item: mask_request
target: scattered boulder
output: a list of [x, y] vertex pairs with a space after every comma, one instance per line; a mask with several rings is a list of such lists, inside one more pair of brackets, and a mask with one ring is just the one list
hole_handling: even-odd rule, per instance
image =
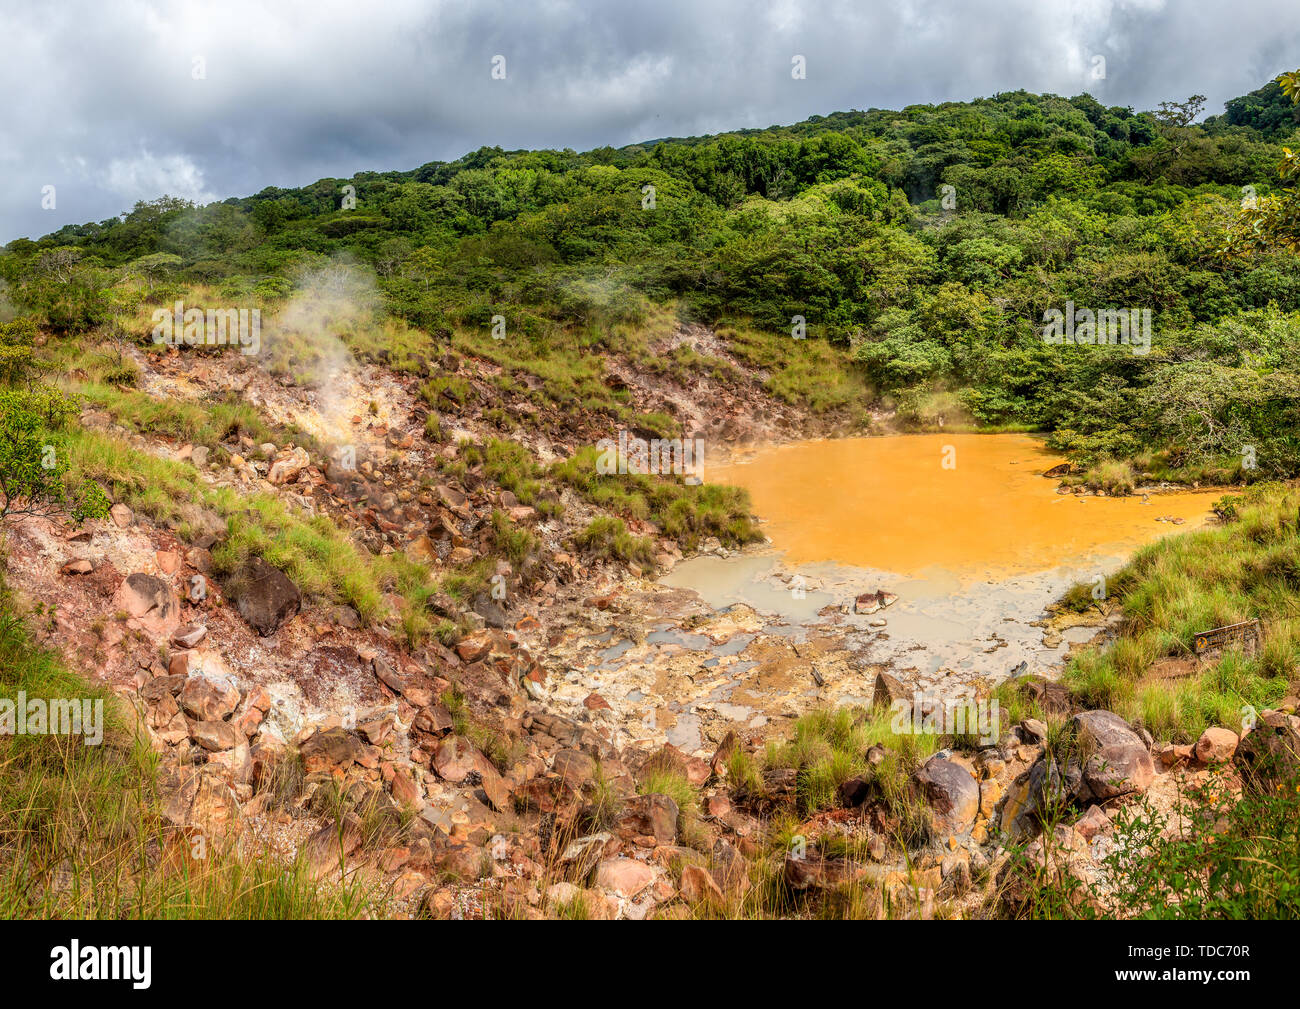
[[1025, 675], [1017, 674], [1015, 678], [1019, 691], [1028, 699], [1036, 703], [1046, 715], [1064, 715], [1072, 713], [1075, 709], [1075, 705], [1066, 686], [1060, 682], [1049, 680], [1039, 674]]
[[268, 481], [276, 486], [292, 482], [310, 465], [310, 458], [307, 452], [300, 447], [295, 447], [290, 451], [280, 456], [271, 466], [267, 476]]
[[1194, 747], [1195, 760], [1204, 765], [1222, 764], [1232, 760], [1239, 742], [1237, 734], [1230, 730], [1218, 727], [1209, 727], [1201, 734]]
[[977, 781], [965, 767], [943, 757], [933, 757], [918, 770], [913, 778], [914, 786], [930, 807], [932, 830], [938, 836], [965, 833], [973, 824], [980, 804], [980, 789]]
[[1082, 779], [1081, 770], [1075, 764], [1063, 777], [1055, 760], [1043, 757], [1009, 786], [1000, 814], [1000, 830], [1014, 840], [1031, 835], [1039, 825], [1047, 812], [1063, 805], [1077, 789]]
[[457, 642], [456, 651], [461, 660], [467, 663], [476, 662], [486, 657], [491, 651], [493, 643], [492, 635], [489, 631], [483, 630], [469, 635]]
[[841, 805], [851, 807], [862, 805], [871, 794], [872, 777], [863, 775], [847, 779], [839, 786], [837, 794]]
[[573, 880], [584, 881], [588, 878], [602, 857], [607, 844], [611, 841], [613, 836], [606, 831], [578, 838], [569, 843], [559, 857], [559, 863], [564, 869], [568, 877]]
[[174, 827], [192, 826], [201, 829], [208, 838], [230, 837], [238, 828], [241, 816], [239, 802], [231, 786], [220, 777], [202, 768], [183, 766], [176, 770], [162, 769], [159, 778], [159, 792], [162, 800], [161, 813], [165, 822]]
[[204, 720], [193, 723], [190, 730], [191, 738], [204, 749], [210, 751], [220, 751], [231, 750], [246, 740], [232, 722]]
[[[844, 859], [831, 859], [810, 851], [804, 858], [787, 851], [783, 865], [784, 878], [787, 885], [797, 891], [830, 889], [858, 882], [870, 874], [868, 865]], [[871, 893], [874, 888], [866, 888], [866, 892]]]
[[893, 604], [898, 597], [894, 594], [881, 589], [874, 592], [865, 593], [856, 597], [854, 605], [854, 613], [861, 615], [871, 615], [883, 608]]
[[1079, 798], [1104, 800], [1128, 793], [1146, 791], [1154, 778], [1154, 764], [1145, 743], [1122, 718], [1109, 711], [1094, 710], [1075, 714], [1073, 721], [1079, 761], [1082, 769], [1082, 780], [1078, 793]]
[[204, 625], [186, 624], [175, 629], [171, 636], [171, 644], [179, 648], [190, 649], [195, 647], [206, 637], [207, 629]]
[[280, 571], [259, 557], [250, 557], [240, 568], [226, 586], [227, 593], [235, 602], [238, 611], [245, 621], [263, 637], [270, 636], [287, 620], [300, 611], [301, 595], [294, 583]]
[[345, 865], [348, 857], [360, 847], [362, 840], [361, 821], [354, 813], [347, 813], [341, 822], [324, 825], [309, 837], [304, 846], [309, 873], [313, 878], [318, 880]]
[[299, 751], [306, 773], [345, 771], [356, 762], [361, 754], [362, 745], [356, 737], [339, 726], [315, 732], [300, 745]]
[[552, 770], [563, 778], [567, 784], [575, 788], [579, 788], [594, 777], [596, 766], [595, 760], [587, 754], [579, 750], [565, 749], [555, 753], [552, 764]]

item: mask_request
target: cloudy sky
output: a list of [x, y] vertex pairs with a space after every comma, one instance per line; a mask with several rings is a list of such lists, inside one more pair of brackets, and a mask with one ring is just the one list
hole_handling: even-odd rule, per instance
[[[787, 123], [837, 110], [972, 98], [1017, 88], [1071, 95], [1087, 90], [1106, 104], [1153, 108], [1159, 101], [1203, 92], [1210, 112], [1300, 62], [1300, 23], [1293, 0], [785, 0], [765, 4], [728, 0], [515, 0], [379, 0], [222, 0], [206, 3], [129, 0], [0, 0], [0, 82], [6, 95], [0, 121], [0, 240], [47, 234], [65, 224], [103, 220], [166, 192], [203, 202], [367, 170], [408, 169], [487, 145], [586, 149], [652, 138]], [[806, 59], [806, 79], [791, 77], [796, 54]], [[505, 79], [492, 77], [496, 56], [504, 57]], [[46, 186], [53, 186], [53, 209], [41, 207]]]

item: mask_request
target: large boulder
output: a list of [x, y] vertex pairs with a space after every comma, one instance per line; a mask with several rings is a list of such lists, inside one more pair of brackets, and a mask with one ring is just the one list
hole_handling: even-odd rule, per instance
[[451, 734], [440, 742], [432, 755], [431, 766], [440, 778], [453, 784], [460, 784], [472, 773], [481, 769], [488, 762], [469, 741], [463, 737]]
[[226, 587], [227, 594], [234, 599], [239, 613], [261, 636], [269, 636], [287, 620], [297, 613], [301, 606], [301, 595], [296, 586], [280, 571], [259, 557], [250, 557], [238, 570]]
[[314, 880], [318, 880], [336, 871], [346, 871], [348, 858], [361, 846], [363, 839], [362, 822], [354, 813], [347, 813], [341, 821], [324, 825], [309, 837], [303, 846], [309, 873]]
[[979, 808], [980, 792], [976, 779], [961, 765], [941, 757], [933, 757], [916, 772], [913, 780], [914, 788], [929, 807], [933, 832], [939, 836], [963, 833], [971, 828]]
[[194, 826], [203, 831], [205, 835], [215, 838], [230, 836], [237, 833], [240, 820], [240, 806], [233, 789], [218, 776], [202, 768], [183, 766], [175, 769], [163, 768], [160, 772], [158, 785], [162, 803], [160, 812], [165, 822], [174, 827]]
[[1094, 710], [1078, 713], [1073, 719], [1078, 762], [1082, 770], [1082, 779], [1078, 792], [1078, 798], [1104, 800], [1128, 793], [1146, 791], [1154, 778], [1154, 763], [1145, 743], [1123, 719], [1108, 710]]
[[1040, 675], [1032, 674], [1015, 677], [1014, 681], [1019, 692], [1027, 699], [1035, 702], [1046, 715], [1067, 715], [1075, 710], [1068, 688], [1060, 682], [1049, 680]]
[[1300, 782], [1300, 718], [1281, 711], [1265, 711], [1259, 718], [1256, 725], [1242, 737], [1234, 758], [1246, 786], [1259, 793], [1273, 793], [1280, 787]]

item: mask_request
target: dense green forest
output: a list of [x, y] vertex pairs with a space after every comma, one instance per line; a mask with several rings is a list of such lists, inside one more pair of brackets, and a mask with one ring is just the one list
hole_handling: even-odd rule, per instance
[[[1184, 478], [1294, 475], [1300, 468], [1300, 265], [1292, 146], [1300, 146], [1294, 78], [1285, 74], [1197, 124], [1200, 96], [1149, 112], [1103, 106], [1094, 99], [1013, 92], [975, 101], [834, 113], [789, 126], [588, 151], [507, 151], [491, 147], [405, 172], [369, 172], [197, 207], [169, 196], [143, 203], [119, 218], [10, 242], [0, 254], [0, 340], [12, 351], [39, 329], [52, 335], [127, 327], [126, 337], [148, 344], [147, 310], [201, 290], [208, 301], [275, 308], [322, 265], [344, 261], [373, 274], [381, 310], [437, 343], [459, 332], [486, 332], [496, 315], [540, 358], [566, 347], [599, 348], [615, 327], [635, 326], [667, 305], [681, 320], [789, 335], [796, 316], [861, 374], [902, 427], [958, 423], [1043, 430], [1082, 463]], [[1040, 335], [1045, 312], [1072, 304], [1093, 311], [1150, 310], [1151, 347], [1048, 344]]]

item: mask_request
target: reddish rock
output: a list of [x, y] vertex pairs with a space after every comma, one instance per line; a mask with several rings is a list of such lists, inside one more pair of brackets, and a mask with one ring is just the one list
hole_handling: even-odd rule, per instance
[[192, 624], [188, 624], [177, 627], [171, 634], [171, 644], [178, 648], [187, 649], [195, 648], [207, 635], [207, 629], [204, 625]]
[[1086, 812], [1074, 825], [1075, 831], [1081, 836], [1089, 840], [1097, 834], [1108, 829], [1110, 825], [1110, 821], [1100, 806], [1090, 806]]
[[979, 808], [980, 790], [976, 779], [960, 764], [935, 756], [925, 763], [914, 775], [914, 785], [929, 806], [934, 832], [939, 835], [963, 833], [971, 827]]
[[356, 762], [361, 753], [362, 745], [356, 737], [341, 728], [337, 727], [313, 733], [298, 747], [304, 769], [308, 773], [345, 771]]
[[401, 805], [417, 807], [421, 805], [422, 801], [419, 789], [410, 773], [402, 768], [395, 768], [390, 786], [394, 801]]
[[359, 719], [356, 726], [358, 733], [368, 742], [373, 745], [380, 746], [391, 737], [394, 727], [394, 716], [392, 712], [380, 712], [367, 713]]
[[1102, 800], [1129, 793], [1146, 791], [1154, 778], [1154, 764], [1144, 742], [1123, 719], [1109, 711], [1095, 710], [1080, 713], [1074, 716], [1073, 722], [1083, 763], [1083, 778], [1080, 788], [1080, 798], [1090, 797]]
[[454, 726], [454, 721], [448, 709], [440, 702], [421, 709], [414, 719], [412, 724], [415, 729], [437, 735], [448, 731]]
[[362, 839], [361, 822], [354, 814], [347, 814], [342, 822], [323, 826], [308, 838], [304, 846], [304, 851], [309, 872], [313, 879], [319, 879], [347, 866], [347, 857], [360, 847]]
[[676, 843], [679, 813], [677, 803], [667, 795], [651, 794], [630, 797], [624, 804], [611, 828], [614, 833], [627, 840], [639, 837], [652, 837], [655, 843], [663, 845]]
[[881, 707], [892, 708], [896, 702], [904, 702], [910, 704], [913, 698], [913, 692], [904, 684], [894, 676], [883, 672], [878, 674], [875, 682], [872, 701], [873, 707]]
[[1191, 761], [1194, 756], [1194, 750], [1192, 746], [1183, 744], [1167, 744], [1159, 749], [1156, 754], [1162, 765], [1166, 767], [1173, 767], [1185, 764]]
[[462, 737], [453, 735], [442, 740], [434, 751], [432, 759], [432, 768], [441, 778], [454, 784], [460, 784], [471, 772], [479, 769], [481, 763], [485, 761], [474, 746]]
[[293, 582], [280, 571], [261, 558], [255, 556], [248, 559], [226, 585], [226, 590], [243, 619], [263, 637], [270, 636], [285, 622], [297, 614], [301, 606], [301, 595]]
[[195, 721], [190, 727], [190, 734], [197, 744], [206, 750], [213, 751], [229, 750], [244, 742], [245, 738], [238, 731], [233, 723], [222, 721]]
[[249, 738], [256, 734], [264, 718], [264, 713], [256, 708], [249, 708], [234, 720], [235, 727], [244, 737]]
[[715, 795], [708, 797], [705, 801], [705, 809], [708, 815], [718, 818], [726, 817], [732, 808], [729, 799], [724, 795]]
[[143, 628], [157, 637], [166, 637], [179, 621], [179, 603], [175, 593], [165, 581], [155, 576], [140, 572], [129, 574], [119, 588], [114, 598], [114, 607], [123, 610]]
[[739, 745], [739, 741], [734, 730], [728, 730], [723, 739], [715, 751], [709, 762], [715, 773], [721, 773]]
[[1194, 752], [1196, 760], [1203, 765], [1221, 764], [1231, 760], [1236, 752], [1239, 740], [1237, 734], [1227, 729], [1216, 727], [1208, 727], [1195, 743]]
[[240, 698], [239, 692], [230, 682], [202, 675], [195, 675], [187, 678], [180, 692], [180, 704], [187, 714], [196, 720], [219, 721], [226, 719], [237, 709]]
[[490, 632], [483, 630], [462, 638], [456, 645], [456, 651], [461, 660], [467, 663], [473, 663], [486, 657], [491, 651], [493, 642]]
[[566, 783], [572, 787], [579, 788], [594, 777], [596, 765], [594, 759], [582, 751], [565, 749], [556, 752], [552, 764], [552, 770], [563, 777]]
[[1280, 787], [1290, 787], [1300, 775], [1300, 718], [1281, 711], [1266, 711], [1260, 714], [1257, 724], [1240, 740], [1234, 760], [1242, 775], [1243, 782], [1255, 792], [1272, 793]]
[[655, 880], [654, 870], [644, 863], [625, 857], [619, 857], [602, 861], [596, 867], [595, 884], [621, 896], [631, 898], [642, 891]]
[[721, 889], [707, 870], [698, 865], [688, 864], [682, 870], [679, 886], [680, 894], [689, 904], [712, 903], [722, 903], [724, 895]]

